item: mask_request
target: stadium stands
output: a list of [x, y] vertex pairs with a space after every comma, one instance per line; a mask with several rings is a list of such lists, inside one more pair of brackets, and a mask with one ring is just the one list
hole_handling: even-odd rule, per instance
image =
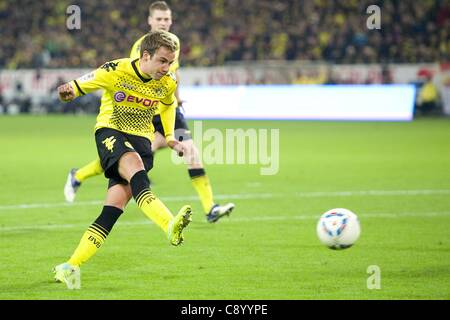
[[[173, 9], [174, 24], [171, 30], [180, 37], [182, 45], [182, 66], [210, 66], [223, 65], [230, 61], [276, 60], [298, 60], [327, 61], [335, 63], [400, 63], [449, 62], [450, 53], [450, 5], [445, 1], [369, 1], [343, 0], [337, 1], [317, 0], [299, 1], [295, 0], [281, 1], [253, 0], [244, 1], [232, 0], [203, 0], [191, 1], [176, 0], [168, 2]], [[0, 28], [2, 32], [2, 40], [0, 44], [0, 68], [13, 69], [22, 68], [95, 67], [107, 60], [127, 56], [132, 43], [148, 29], [146, 22], [147, 5], [141, 2], [137, 8], [136, 1], [128, 0], [118, 2], [81, 0], [76, 3], [81, 8], [81, 30], [67, 30], [66, 25], [68, 3], [61, 1], [45, 0], [39, 1], [26, 0], [0, 2]], [[382, 13], [382, 30], [368, 30], [366, 26], [367, 7], [372, 4], [380, 5]]]

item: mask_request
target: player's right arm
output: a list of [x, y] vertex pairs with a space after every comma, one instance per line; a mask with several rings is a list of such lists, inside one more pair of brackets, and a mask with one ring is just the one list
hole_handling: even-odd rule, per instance
[[[112, 85], [113, 81], [111, 81], [112, 77], [112, 73], [110, 73], [110, 70], [114, 70], [118, 63], [114, 62], [107, 62], [101, 67], [89, 73], [84, 75], [79, 78], [62, 85], [57, 88], [60, 99], [64, 102], [67, 102], [72, 100], [79, 96], [87, 94], [100, 89], [108, 89]], [[116, 66], [113, 68], [111, 67]]]
[[64, 102], [68, 102], [74, 99], [75, 97], [75, 93], [70, 83], [65, 83], [67, 84], [60, 85], [57, 89], [60, 100]]

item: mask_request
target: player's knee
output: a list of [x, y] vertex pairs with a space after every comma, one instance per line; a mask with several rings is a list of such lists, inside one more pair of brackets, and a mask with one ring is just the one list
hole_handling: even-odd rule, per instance
[[122, 177], [128, 181], [130, 181], [131, 178], [135, 173], [145, 169], [142, 159], [137, 152], [128, 152], [123, 155], [122, 156], [119, 161], [119, 173]]
[[132, 196], [131, 191], [131, 187], [119, 184], [115, 185], [109, 189], [108, 190], [104, 206], [109, 206], [118, 208], [122, 210], [124, 210], [125, 207], [131, 198]]
[[104, 206], [109, 206], [117, 208], [123, 211], [125, 207], [129, 200], [127, 201], [120, 201], [116, 199], [112, 199], [109, 201], [105, 202]]
[[120, 159], [120, 163], [122, 163], [124, 165], [131, 167], [138, 167], [143, 168], [144, 165], [143, 164], [142, 158], [140, 156], [137, 152], [128, 152], [124, 154], [123, 154], [121, 158]]
[[198, 167], [202, 167], [201, 159], [200, 158], [198, 149], [194, 143], [190, 140], [187, 140], [182, 142], [183, 143], [185, 147], [185, 151], [183, 155], [184, 158], [186, 163], [190, 166]]
[[156, 142], [152, 144], [152, 151], [154, 152], [165, 147], [166, 147], [166, 145], [161, 143]]
[[152, 143], [152, 151], [155, 151], [162, 148], [167, 147], [167, 144], [165, 138], [163, 137], [158, 133], [156, 135], [155, 133], [155, 138], [153, 142]]
[[185, 149], [185, 153], [189, 154], [187, 155], [198, 154], [198, 150], [194, 143], [193, 144], [192, 140], [186, 140], [181, 142], [183, 145]]

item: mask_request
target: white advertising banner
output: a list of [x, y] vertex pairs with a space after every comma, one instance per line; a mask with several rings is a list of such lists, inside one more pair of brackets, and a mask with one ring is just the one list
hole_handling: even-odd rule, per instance
[[413, 119], [415, 88], [411, 85], [335, 85], [331, 86], [315, 85], [310, 86], [298, 85], [252, 85], [248, 86], [182, 86], [183, 97], [186, 101], [185, 108], [185, 117], [193, 119], [272, 119], [295, 120], [354, 120], [377, 121], [409, 121]]
[[[215, 90], [219, 94], [227, 85], [244, 86], [258, 84], [270, 85], [275, 84], [285, 85], [293, 83], [323, 83], [326, 75], [333, 74], [337, 83], [354, 84], [380, 84], [386, 76], [392, 83], [405, 84], [417, 82], [419, 73], [425, 69], [435, 76], [434, 80], [440, 91], [446, 113], [450, 115], [449, 73], [447, 68], [442, 68], [437, 64], [391, 64], [387, 70], [380, 65], [335, 65], [321, 64], [277, 62], [276, 64], [270, 63], [257, 63], [246, 65], [200, 68], [180, 68], [180, 82], [183, 87], [180, 92], [182, 100], [190, 100], [191, 96], [196, 95], [196, 88], [191, 88], [185, 92], [184, 87], [197, 86], [220, 86], [207, 91], [209, 93]], [[18, 87], [21, 86], [24, 93], [30, 96], [33, 103], [37, 105], [52, 95], [56, 94], [55, 88], [58, 83], [74, 79], [90, 71], [86, 69], [45, 69], [41, 70], [0, 70], [0, 91], [6, 101], [18, 94]], [[310, 88], [306, 89], [294, 89], [295, 97], [303, 99], [295, 93], [302, 91], [303, 95], [309, 91], [311, 95], [316, 92]], [[228, 94], [237, 95], [242, 91], [249, 92], [254, 90], [229, 88]], [[267, 90], [254, 88], [260, 92], [257, 98], [261, 102], [260, 97]], [[281, 109], [290, 107], [280, 103], [276, 107]], [[267, 93], [274, 92], [272, 87]], [[203, 105], [199, 101], [196, 105]], [[213, 103], [218, 103], [217, 98]], [[271, 103], [270, 99], [265, 103]]]

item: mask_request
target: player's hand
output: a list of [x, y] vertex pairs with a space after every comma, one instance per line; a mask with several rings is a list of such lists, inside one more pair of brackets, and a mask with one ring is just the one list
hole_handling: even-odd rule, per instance
[[185, 151], [185, 147], [183, 144], [176, 140], [172, 140], [168, 142], [167, 141], [168, 146], [172, 149], [177, 152], [178, 156], [182, 157], [183, 156]]
[[72, 87], [69, 83], [67, 83], [62, 85], [57, 88], [60, 100], [64, 102], [67, 102], [73, 100], [75, 97], [75, 93]]

